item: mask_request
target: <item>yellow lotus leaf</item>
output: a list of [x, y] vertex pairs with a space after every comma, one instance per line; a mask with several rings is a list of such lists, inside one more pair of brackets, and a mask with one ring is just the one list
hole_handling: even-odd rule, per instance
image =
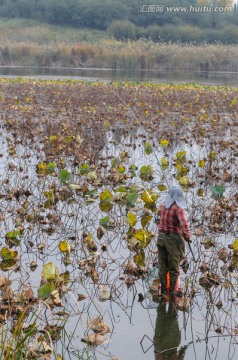
[[141, 219], [141, 224], [143, 228], [146, 227], [147, 224], [151, 221], [152, 217], [152, 215], [143, 215]]
[[42, 278], [46, 278], [48, 281], [55, 280], [57, 279], [58, 275], [58, 268], [53, 264], [55, 263], [51, 262], [44, 265], [42, 273]]
[[200, 188], [199, 188], [197, 192], [197, 194], [200, 198], [201, 197], [204, 195], [204, 190]]
[[198, 167], [203, 168], [205, 165], [205, 161], [203, 160], [199, 160], [198, 165]]
[[213, 161], [215, 161], [216, 157], [216, 151], [214, 150], [212, 150], [209, 155], [209, 158]]
[[104, 190], [100, 195], [100, 201], [103, 202], [111, 202], [113, 200], [113, 196], [109, 190]]
[[169, 164], [167, 159], [163, 157], [162, 157], [160, 161], [161, 164], [163, 169], [165, 170], [168, 166], [168, 164]]
[[151, 198], [153, 202], [154, 204], [156, 200], [157, 200], [159, 196], [159, 194], [155, 194], [155, 193], [151, 195]]
[[132, 212], [129, 212], [127, 216], [127, 220], [129, 225], [133, 227], [134, 226], [136, 225], [137, 221], [136, 214]]
[[59, 244], [59, 248], [61, 252], [65, 252], [70, 253], [70, 244], [66, 241], [68, 240], [62, 240]]
[[18, 254], [18, 252], [7, 248], [5, 247], [2, 248], [0, 253], [2, 258], [4, 259], [2, 260], [12, 260], [16, 259], [16, 258]]
[[140, 229], [138, 230], [137, 230], [134, 236], [135, 238], [141, 241], [142, 239], [143, 241], [147, 233], [144, 229]]
[[186, 150], [182, 150], [184, 151], [178, 151], [176, 154], [176, 158], [182, 160], [180, 159], [184, 159], [185, 158], [187, 153]]
[[238, 239], [235, 239], [233, 244], [233, 248], [234, 252], [238, 252]]
[[165, 139], [161, 139], [163, 140], [160, 140], [160, 145], [164, 148], [166, 148], [168, 146], [169, 142], [169, 141]]
[[166, 191], [167, 189], [167, 188], [164, 184], [160, 184], [159, 186], [158, 184], [158, 189], [161, 191]]
[[49, 139], [50, 143], [54, 142], [57, 138], [57, 136], [53, 135], [49, 137]]
[[151, 197], [147, 190], [146, 190], [142, 193], [141, 198], [145, 203], [152, 203], [154, 202]]
[[181, 177], [179, 181], [180, 185], [188, 185], [189, 180], [188, 176], [184, 176], [182, 177]]
[[36, 166], [36, 170], [37, 174], [44, 175], [48, 174], [47, 173], [47, 167], [48, 167], [47, 163], [38, 163]]

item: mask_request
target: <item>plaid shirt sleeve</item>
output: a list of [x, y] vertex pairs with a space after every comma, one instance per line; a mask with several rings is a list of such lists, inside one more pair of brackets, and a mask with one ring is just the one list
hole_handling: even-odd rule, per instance
[[178, 210], [177, 215], [182, 229], [182, 233], [188, 238], [190, 238], [190, 234], [188, 224], [186, 219], [185, 212], [182, 208], [178, 208]]

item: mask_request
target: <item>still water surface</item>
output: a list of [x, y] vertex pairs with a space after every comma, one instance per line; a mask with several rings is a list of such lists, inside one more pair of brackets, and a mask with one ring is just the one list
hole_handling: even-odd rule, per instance
[[[237, 316], [236, 303], [227, 311], [227, 321], [222, 320], [225, 314], [213, 307], [209, 308], [203, 297], [203, 293], [198, 293], [195, 303], [191, 307], [188, 313], [180, 312], [174, 312], [168, 304], [159, 304], [153, 301], [148, 291], [149, 286], [154, 276], [152, 275], [145, 281], [138, 281], [137, 285], [123, 291], [122, 304], [118, 301], [95, 302], [95, 315], [99, 307], [107, 323], [114, 324], [113, 335], [106, 344], [95, 350], [95, 358], [99, 360], [108, 359], [113, 355], [122, 360], [164, 360], [168, 359], [191, 360], [210, 359], [214, 360], [235, 359], [237, 351], [237, 336], [230, 337], [220, 335], [215, 331], [220, 323], [233, 328], [232, 320], [237, 323]], [[110, 81], [114, 80], [121, 81], [177, 82], [181, 83], [185, 82], [218, 85], [227, 85], [238, 86], [238, 74], [213, 74], [142, 72], [138, 73], [114, 72], [110, 70], [74, 69], [42, 69], [9, 67], [0, 69], [1, 76], [12, 77], [25, 76], [29, 77], [69, 79], [99, 81], [103, 80]], [[161, 328], [159, 343], [166, 344], [165, 348], [173, 349], [169, 358], [166, 354], [159, 358], [155, 358], [153, 340], [155, 332], [158, 336], [158, 328]], [[75, 320], [71, 318], [70, 329], [79, 328], [73, 346], [83, 348], [80, 339], [83, 335], [81, 328]], [[42, 267], [39, 262], [39, 269], [31, 279], [31, 284], [39, 285], [40, 279], [40, 271]], [[145, 299], [142, 303], [138, 302], [138, 293], [144, 294]], [[2, 161], [3, 167], [0, 175], [4, 177], [5, 163], [3, 156]], [[0, 143], [1, 153], [6, 154], [6, 148]], [[141, 157], [141, 153], [133, 152], [138, 161]], [[190, 275], [195, 264], [190, 262]], [[58, 266], [63, 273], [64, 269], [59, 261]], [[66, 355], [65, 360], [75, 358]], [[54, 257], [48, 260], [55, 261]], [[116, 149], [112, 152], [116, 154]]]
[[65, 79], [70, 79], [90, 81], [132, 81], [155, 82], [167, 83], [171, 82], [176, 83], [197, 83], [205, 85], [217, 85], [238, 87], [238, 73], [218, 72], [181, 72], [177, 71], [167, 72], [155, 70], [133, 71], [107, 69], [67, 68], [46, 68], [24, 67], [14, 67], [16, 66], [8, 67], [0, 67], [0, 77], [25, 77]]

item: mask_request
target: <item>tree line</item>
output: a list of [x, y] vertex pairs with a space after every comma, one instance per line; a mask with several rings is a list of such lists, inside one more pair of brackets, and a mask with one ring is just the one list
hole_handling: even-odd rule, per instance
[[[102, 30], [108, 30], [111, 35], [118, 39], [135, 39], [142, 37], [153, 39], [155, 41], [166, 40], [162, 37], [169, 38], [168, 29], [172, 35], [171, 41], [180, 40], [176, 34], [180, 33], [175, 29], [186, 33], [186, 25], [188, 34], [194, 27], [193, 35], [182, 37], [188, 42], [190, 38], [194, 38], [194, 40], [211, 42], [220, 40], [220, 35], [216, 37], [216, 31], [221, 32], [224, 30], [226, 34], [223, 38], [222, 42], [226, 42], [228, 32], [229, 43], [234, 41], [229, 36], [238, 25], [238, 9], [220, 11], [216, 12], [212, 11], [196, 11], [197, 7], [205, 4], [219, 7], [232, 6], [232, 0], [143, 0], [97, 0], [0, 0], [0, 17], [15, 18], [27, 18], [60, 25], [65, 25], [80, 28], [88, 28]], [[176, 12], [170, 11], [166, 11], [166, 6], [192, 6], [192, 10], [187, 12], [180, 11]], [[204, 29], [209, 29], [210, 39], [204, 38]], [[164, 4], [164, 11], [160, 11], [158, 6]]]

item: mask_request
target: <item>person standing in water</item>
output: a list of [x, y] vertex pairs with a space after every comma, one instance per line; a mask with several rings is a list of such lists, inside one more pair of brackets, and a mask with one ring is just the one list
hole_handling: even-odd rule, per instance
[[166, 296], [166, 275], [168, 271], [170, 275], [170, 296], [174, 298], [176, 283], [179, 273], [180, 262], [184, 253], [185, 244], [184, 241], [191, 242], [189, 229], [184, 210], [186, 206], [184, 195], [180, 186], [174, 186], [169, 191], [164, 204], [162, 204], [159, 211], [160, 213], [160, 221], [158, 227], [159, 232], [157, 241], [159, 269], [159, 275], [161, 286], [161, 294]]

